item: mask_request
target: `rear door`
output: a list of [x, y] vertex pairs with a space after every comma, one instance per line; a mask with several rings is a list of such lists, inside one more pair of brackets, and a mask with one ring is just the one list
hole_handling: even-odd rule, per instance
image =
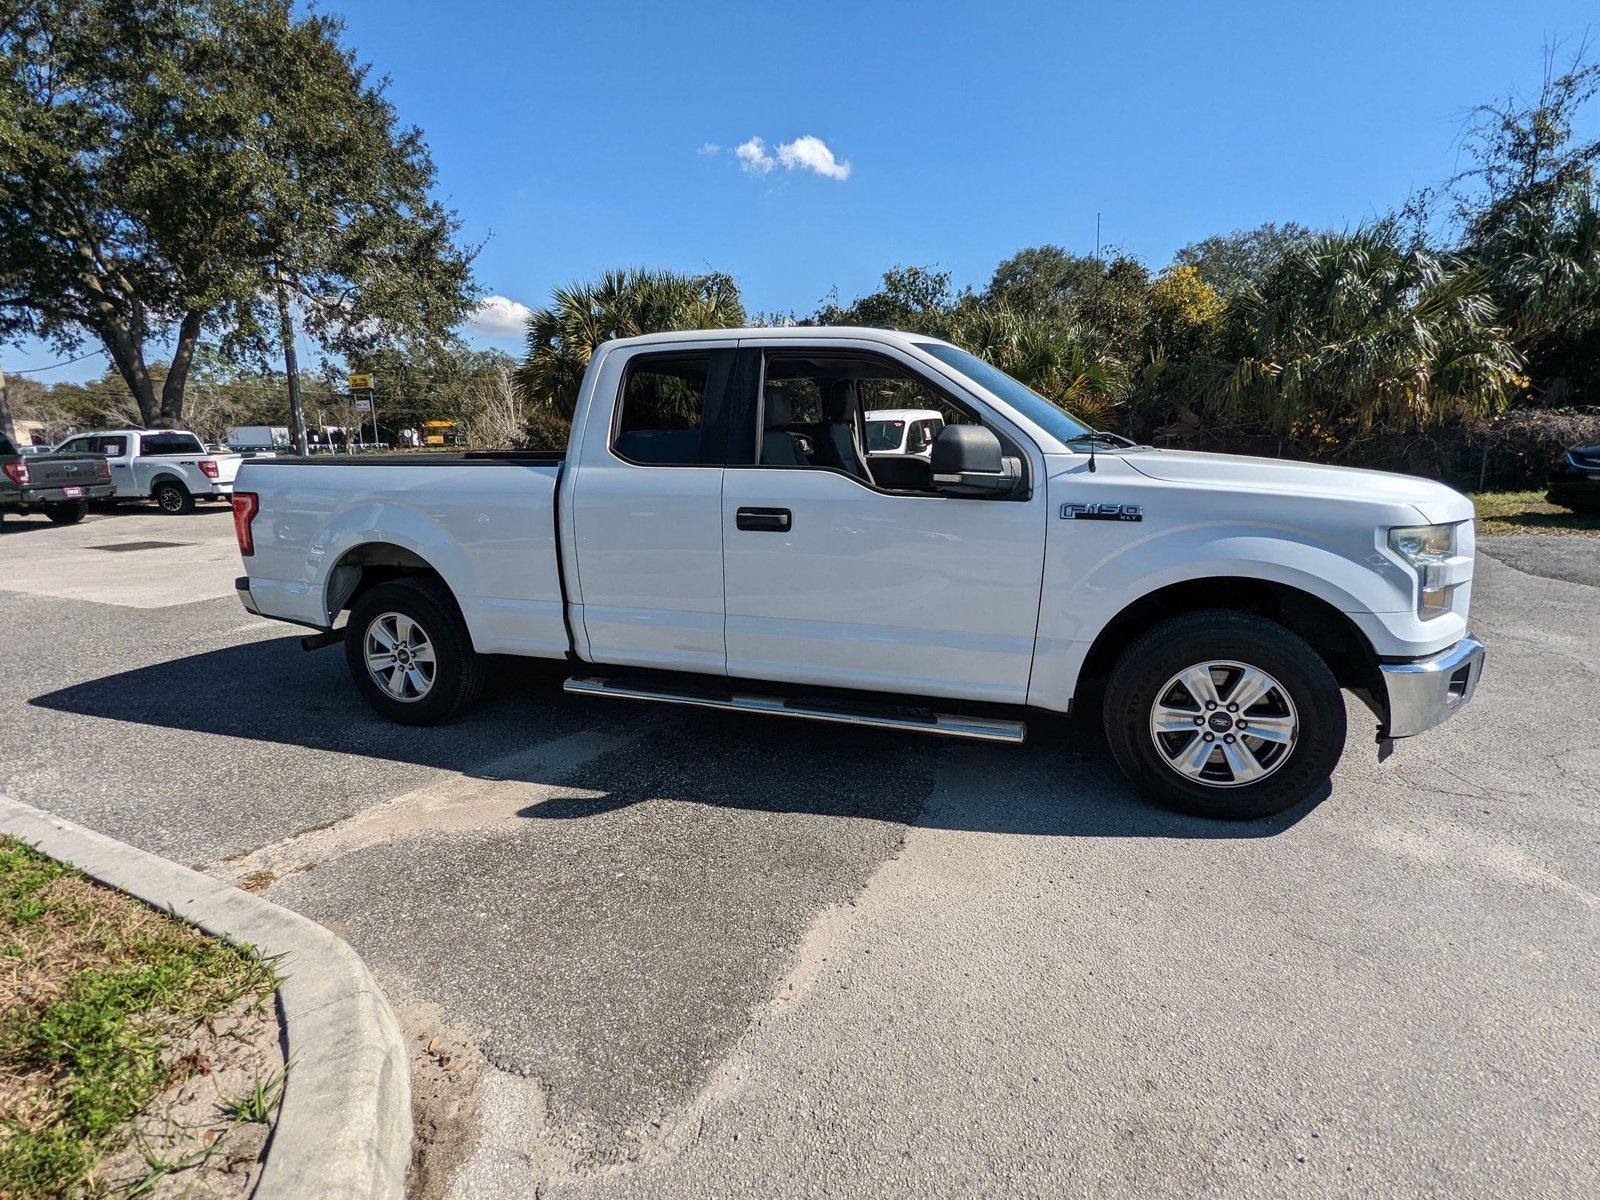
[[[765, 431], [749, 452], [737, 437], [727, 472], [722, 505], [729, 675], [1011, 703], [1026, 699], [1038, 616], [1046, 530], [1043, 460], [1021, 434], [971, 406], [956, 414], [957, 401], [893, 349], [833, 349], [819, 341], [797, 351], [792, 342], [745, 353], [739, 376], [759, 380], [736, 401], [735, 428]], [[804, 407], [783, 393], [804, 392], [813, 376], [824, 390], [845, 383], [863, 400], [882, 388], [952, 405], [952, 416], [989, 425], [1026, 458], [1033, 486], [1028, 496], [1005, 500], [944, 496], [929, 490], [891, 490], [816, 462], [804, 452], [805, 428], [782, 428], [771, 412]], [[799, 465], [790, 452], [774, 456], [767, 447], [787, 438], [802, 446]], [[758, 408], [759, 420], [736, 415]]]
[[583, 655], [596, 663], [668, 668], [720, 674], [725, 670], [721, 493], [727, 446], [726, 393], [736, 354], [729, 341], [638, 352], [612, 351], [599, 366], [583, 429], [573, 444], [578, 456], [569, 505], [575, 565], [569, 584], [576, 630], [588, 643]]

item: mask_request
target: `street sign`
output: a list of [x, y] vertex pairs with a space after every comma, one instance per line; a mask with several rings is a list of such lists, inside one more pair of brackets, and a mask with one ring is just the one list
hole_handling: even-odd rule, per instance
[[370, 413], [373, 408], [373, 402], [371, 396], [359, 396], [354, 398], [354, 405], [357, 412]]
[[370, 373], [354, 373], [347, 376], [348, 389], [353, 392], [373, 390], [374, 382], [374, 376]]

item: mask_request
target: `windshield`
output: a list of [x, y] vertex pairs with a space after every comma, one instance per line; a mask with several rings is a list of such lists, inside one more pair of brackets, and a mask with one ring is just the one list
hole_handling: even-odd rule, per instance
[[866, 422], [867, 450], [874, 452], [886, 452], [898, 450], [902, 441], [905, 425], [904, 420], [870, 420]]
[[1070, 442], [1092, 431], [1060, 408], [1021, 383], [975, 355], [947, 344], [934, 342], [916, 342], [917, 347], [955, 369], [1009, 404], [1025, 417], [1063, 443]]

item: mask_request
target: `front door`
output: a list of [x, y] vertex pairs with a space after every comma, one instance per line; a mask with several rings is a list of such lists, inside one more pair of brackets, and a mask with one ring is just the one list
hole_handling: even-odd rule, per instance
[[[849, 445], [839, 426], [858, 420], [861, 408], [925, 407], [938, 389], [905, 362], [860, 351], [830, 353], [823, 347], [807, 351], [765, 350], [759, 384], [744, 402], [759, 405], [761, 434], [753, 465], [727, 468], [722, 495], [728, 672], [733, 676], [1013, 703], [1026, 699], [1039, 607], [1047, 508], [1042, 485], [1028, 498], [1000, 500], [942, 496], [901, 478], [884, 487], [849, 464], [836, 468], [824, 447]], [[984, 420], [939, 390], [934, 400], [957, 420]]]

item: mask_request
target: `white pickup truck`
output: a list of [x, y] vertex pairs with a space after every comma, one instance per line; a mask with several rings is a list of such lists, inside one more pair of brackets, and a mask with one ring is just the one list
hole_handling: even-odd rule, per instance
[[238, 455], [209, 453], [196, 434], [179, 430], [120, 429], [74, 435], [56, 447], [55, 453], [101, 453], [107, 460], [115, 489], [114, 500], [152, 498], [163, 511], [176, 514], [193, 511], [196, 499], [227, 499], [231, 494], [241, 459]]
[[[318, 629], [306, 648], [343, 641], [354, 683], [378, 711], [400, 723], [435, 724], [464, 712], [480, 686], [484, 654], [566, 659], [570, 692], [807, 718], [1019, 743], [1030, 711], [1099, 713], [1118, 764], [1152, 798], [1185, 811], [1224, 818], [1253, 818], [1292, 807], [1324, 788], [1346, 744], [1346, 688], [1374, 711], [1380, 752], [1442, 721], [1473, 695], [1485, 652], [1466, 624], [1474, 554], [1473, 506], [1462, 494], [1417, 477], [1149, 448], [1091, 429], [972, 354], [930, 337], [874, 329], [801, 328], [661, 334], [606, 343], [582, 380], [568, 452], [251, 459], [241, 468], [233, 515], [248, 574], [236, 584], [247, 610]], [[937, 411], [945, 420], [929, 459], [866, 455], [862, 414], [899, 408]]]

